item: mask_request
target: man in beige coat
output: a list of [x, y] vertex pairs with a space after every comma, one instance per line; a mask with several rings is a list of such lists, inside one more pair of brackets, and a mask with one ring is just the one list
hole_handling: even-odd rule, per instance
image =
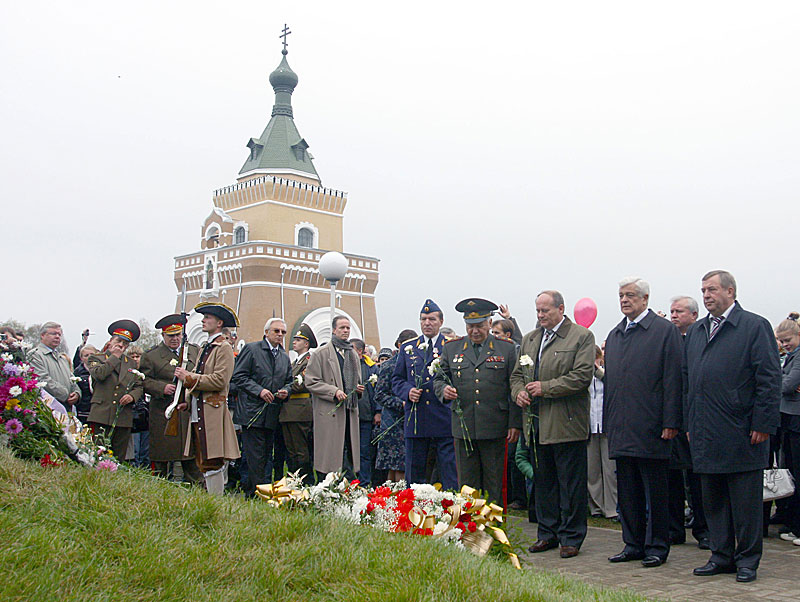
[[330, 472], [343, 472], [352, 480], [360, 469], [358, 452], [360, 448], [358, 406], [357, 399], [364, 391], [358, 355], [349, 340], [351, 327], [348, 318], [337, 316], [332, 323], [333, 340], [312, 355], [306, 370], [305, 384], [312, 397], [314, 440], [314, 467], [320, 479]]
[[39, 382], [46, 383], [43, 388], [65, 406], [66, 410], [71, 410], [81, 399], [81, 390], [73, 380], [72, 367], [67, 357], [54, 351], [60, 346], [63, 335], [61, 326], [55, 322], [45, 322], [40, 329], [40, 343], [29, 352], [27, 360], [33, 368], [35, 373], [39, 378]]
[[200, 303], [193, 309], [203, 314], [202, 327], [209, 337], [200, 354], [195, 371], [191, 372], [179, 367], [175, 369], [175, 374], [184, 384], [190, 397], [190, 404], [183, 403], [178, 406], [179, 410], [190, 410], [190, 423], [183, 455], [190, 456], [194, 447], [195, 461], [204, 475], [208, 493], [223, 495], [225, 482], [225, 469], [229, 461], [241, 457], [232, 419], [227, 406], [228, 390], [234, 367], [234, 353], [222, 332], [223, 327], [238, 327], [238, 319], [234, 311], [222, 303]]

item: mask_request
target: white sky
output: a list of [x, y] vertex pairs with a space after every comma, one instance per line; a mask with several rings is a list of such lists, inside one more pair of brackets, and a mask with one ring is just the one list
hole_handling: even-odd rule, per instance
[[121, 317], [157, 319], [174, 309], [173, 256], [195, 250], [214, 189], [232, 183], [247, 155], [246, 140], [261, 133], [269, 118], [274, 96], [266, 77], [280, 63], [280, 28], [291, 25], [289, 63], [301, 78], [293, 99], [297, 127], [308, 142], [324, 185], [349, 192], [344, 250], [382, 259], [377, 300], [383, 345], [391, 344], [401, 328], [414, 327], [424, 298], [432, 297], [445, 309], [446, 324], [464, 329], [452, 306], [463, 297], [480, 296], [509, 304], [525, 331], [534, 325], [533, 297], [543, 287], [562, 290], [570, 313], [578, 297], [594, 297], [600, 312], [594, 330], [599, 341], [620, 318], [616, 282], [625, 275], [640, 275], [652, 283], [651, 308], [666, 309], [673, 294], [699, 294], [699, 277], [710, 268], [730, 269], [738, 279], [741, 304], [776, 323], [800, 304], [800, 283], [791, 268], [796, 251], [800, 152], [800, 87], [797, 64], [800, 53], [800, 2], [694, 2], [234, 2], [5, 2], [0, 9], [0, 180], [2, 184], [4, 281], [0, 320], [12, 317], [26, 322], [61, 321], [71, 346], [88, 325], [102, 344], [107, 323]]

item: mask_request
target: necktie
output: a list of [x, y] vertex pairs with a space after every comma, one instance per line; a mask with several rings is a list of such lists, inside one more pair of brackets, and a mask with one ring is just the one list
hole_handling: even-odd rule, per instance
[[709, 333], [709, 342], [714, 337], [718, 330], [720, 325], [724, 318], [722, 317], [714, 317], [712, 316], [710, 320], [711, 321], [711, 325]]
[[273, 358], [277, 358], [278, 352], [278, 348], [272, 348], [271, 350], [273, 357]]
[[627, 333], [637, 327], [637, 323], [635, 322], [629, 322], [626, 327], [625, 333], [626, 332]]
[[539, 352], [539, 360], [541, 360], [543, 350], [550, 341], [555, 335], [555, 331], [551, 330], [545, 330], [545, 332]]

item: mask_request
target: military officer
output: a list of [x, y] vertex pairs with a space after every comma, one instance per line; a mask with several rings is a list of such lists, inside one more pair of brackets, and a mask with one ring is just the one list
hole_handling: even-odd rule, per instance
[[184, 450], [185, 457], [194, 452], [197, 465], [203, 473], [208, 493], [223, 495], [225, 480], [225, 468], [229, 460], [240, 458], [239, 447], [231, 415], [227, 406], [228, 390], [234, 367], [233, 350], [222, 332], [223, 327], [237, 327], [239, 323], [235, 311], [223, 303], [200, 303], [193, 309], [203, 315], [202, 328], [209, 336], [200, 353], [197, 364], [191, 371], [180, 367], [175, 369], [175, 376], [181, 380], [187, 388], [188, 400], [178, 406], [178, 410], [190, 410], [190, 422]]
[[456, 310], [463, 313], [468, 337], [451, 340], [444, 345], [434, 383], [436, 394], [452, 408], [451, 425], [456, 448], [459, 487], [465, 485], [487, 491], [490, 500], [503, 504], [502, 487], [506, 443], [515, 443], [519, 437], [521, 426], [521, 410], [511, 401], [510, 376], [516, 361], [516, 347], [513, 341], [497, 338], [490, 333], [490, 317], [499, 307], [486, 299], [470, 298], [457, 303]]
[[429, 368], [434, 359], [440, 355], [446, 339], [439, 331], [443, 323], [443, 312], [433, 300], [427, 298], [420, 312], [420, 323], [422, 334], [418, 338], [408, 341], [401, 346], [392, 376], [392, 393], [403, 401], [405, 416], [405, 456], [406, 478], [409, 483], [427, 483], [426, 472], [429, 448], [434, 447], [441, 483], [445, 489], [455, 489], [457, 485], [456, 459], [450, 423], [450, 410], [436, 395], [433, 388], [433, 378], [429, 372]]
[[310, 349], [317, 348], [318, 344], [313, 332], [307, 324], [302, 323], [293, 336], [292, 343], [292, 348], [298, 355], [292, 364], [292, 372], [293, 380], [289, 399], [283, 403], [280, 411], [279, 418], [288, 454], [287, 463], [290, 473], [300, 470], [302, 475], [312, 475], [311, 440], [312, 418], [312, 407], [310, 394], [305, 385], [305, 371], [310, 358]]
[[94, 388], [88, 422], [94, 433], [110, 441], [114, 456], [119, 460], [123, 460], [127, 451], [133, 422], [133, 404], [140, 399], [143, 393], [142, 379], [134, 361], [124, 354], [128, 346], [139, 338], [140, 330], [137, 324], [130, 320], [118, 320], [107, 327], [111, 337], [100, 353], [89, 356], [88, 367]]
[[[144, 390], [150, 397], [149, 428], [150, 436], [149, 454], [155, 475], [168, 478], [173, 462], [180, 460], [186, 479], [193, 483], [202, 483], [202, 476], [194, 460], [194, 455], [184, 456], [185, 439], [189, 426], [189, 417], [187, 412], [177, 412], [174, 419], [179, 421], [178, 431], [176, 435], [168, 435], [164, 432], [167, 425], [165, 410], [172, 403], [176, 390], [175, 372], [180, 362], [180, 351], [186, 318], [183, 314], [171, 314], [160, 319], [154, 326], [162, 332], [162, 342], [144, 353], [140, 362], [140, 371], [145, 375]], [[194, 370], [199, 352], [196, 346], [186, 343], [183, 352], [187, 370]]]

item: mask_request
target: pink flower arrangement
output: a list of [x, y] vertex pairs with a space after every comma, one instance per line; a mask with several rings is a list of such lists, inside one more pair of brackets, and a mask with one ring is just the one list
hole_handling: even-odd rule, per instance
[[113, 472], [117, 471], [118, 467], [117, 463], [110, 459], [103, 459], [98, 462], [95, 467], [98, 470], [108, 470], [109, 472]]

